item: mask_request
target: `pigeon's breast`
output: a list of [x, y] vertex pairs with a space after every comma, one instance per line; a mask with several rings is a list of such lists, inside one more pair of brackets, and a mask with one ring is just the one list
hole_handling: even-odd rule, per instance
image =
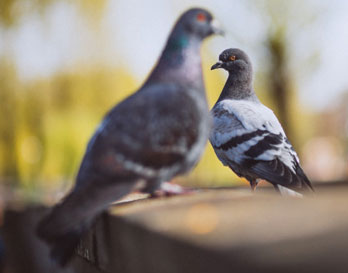
[[196, 111], [198, 114], [197, 120], [194, 125], [197, 132], [197, 137], [196, 141], [192, 147], [187, 155], [186, 160], [188, 166], [187, 170], [191, 168], [197, 163], [201, 156], [203, 152], [209, 136], [213, 123], [212, 118], [209, 112], [207, 102], [205, 96], [201, 96], [200, 92], [190, 92], [190, 96], [196, 107]]

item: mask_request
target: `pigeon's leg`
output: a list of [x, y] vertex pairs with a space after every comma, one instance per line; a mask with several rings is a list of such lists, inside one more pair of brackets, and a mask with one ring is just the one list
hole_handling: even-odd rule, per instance
[[169, 182], [165, 182], [161, 184], [161, 189], [163, 193], [167, 196], [172, 196], [176, 195], [189, 194], [194, 192], [194, 190], [186, 188], [183, 187], [177, 184]]
[[160, 197], [159, 196], [157, 192], [161, 187], [161, 180], [155, 179], [156, 180], [151, 180], [147, 181], [146, 185], [141, 191], [142, 193], [146, 193], [150, 195], [150, 198]]
[[255, 192], [255, 190], [257, 186], [258, 183], [258, 179], [253, 179], [251, 180], [250, 181], [251, 191], [254, 192]]
[[171, 196], [185, 194], [191, 193], [194, 191], [193, 190], [185, 188], [177, 184], [176, 184], [169, 182], [162, 182], [159, 180], [151, 180], [153, 181], [148, 181], [146, 187], [142, 189], [143, 194], [144, 193], [148, 193], [150, 196], [150, 198], [154, 198], [166, 196]]

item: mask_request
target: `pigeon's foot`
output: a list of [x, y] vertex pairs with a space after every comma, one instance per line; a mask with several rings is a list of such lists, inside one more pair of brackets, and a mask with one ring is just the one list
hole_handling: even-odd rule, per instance
[[187, 188], [185, 188], [177, 184], [176, 184], [169, 182], [163, 182], [160, 187], [160, 188], [150, 195], [150, 198], [164, 197], [165, 195], [166, 197], [178, 195], [191, 194], [197, 191]]
[[250, 181], [251, 191], [254, 192], [255, 192], [256, 186], [257, 188], [258, 181], [256, 180], [252, 180]]

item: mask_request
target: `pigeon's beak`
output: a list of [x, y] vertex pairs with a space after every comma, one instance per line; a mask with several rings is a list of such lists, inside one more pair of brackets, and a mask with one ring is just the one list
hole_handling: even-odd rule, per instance
[[211, 22], [211, 28], [213, 33], [219, 35], [224, 36], [225, 34], [224, 30], [222, 28], [220, 23], [217, 19], [213, 19]]
[[220, 61], [218, 62], [211, 67], [211, 70], [213, 70], [217, 69], [222, 68], [223, 62]]

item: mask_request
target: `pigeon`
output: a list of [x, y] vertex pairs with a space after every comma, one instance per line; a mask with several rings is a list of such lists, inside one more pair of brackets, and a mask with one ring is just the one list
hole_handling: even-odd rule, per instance
[[91, 225], [94, 219], [113, 202], [136, 190], [152, 193], [161, 186], [162, 182], [171, 180], [175, 176], [187, 173], [197, 163], [208, 140], [212, 122], [206, 98], [201, 65], [200, 48], [203, 40], [214, 34], [222, 34], [211, 13], [204, 9], [192, 8], [181, 15], [170, 34], [165, 47], [154, 69], [140, 89], [110, 110], [106, 115], [89, 142], [76, 178], [76, 183], [71, 192], [42, 219], [38, 226], [37, 235], [49, 244], [52, 258], [63, 266], [68, 263], [82, 236]]
[[251, 62], [246, 53], [239, 49], [233, 48], [224, 50], [219, 57], [219, 61], [211, 67], [211, 70], [222, 68], [229, 73], [227, 81], [216, 103], [211, 111], [213, 118], [213, 129], [210, 137], [210, 141], [218, 158], [224, 165], [229, 167], [240, 177], [246, 178], [249, 182], [253, 191], [261, 179], [268, 181], [283, 195], [301, 196], [305, 192], [313, 192], [313, 187], [302, 169], [297, 155], [285, 134], [284, 130], [272, 110], [263, 105], [257, 97], [252, 86], [253, 71]]

